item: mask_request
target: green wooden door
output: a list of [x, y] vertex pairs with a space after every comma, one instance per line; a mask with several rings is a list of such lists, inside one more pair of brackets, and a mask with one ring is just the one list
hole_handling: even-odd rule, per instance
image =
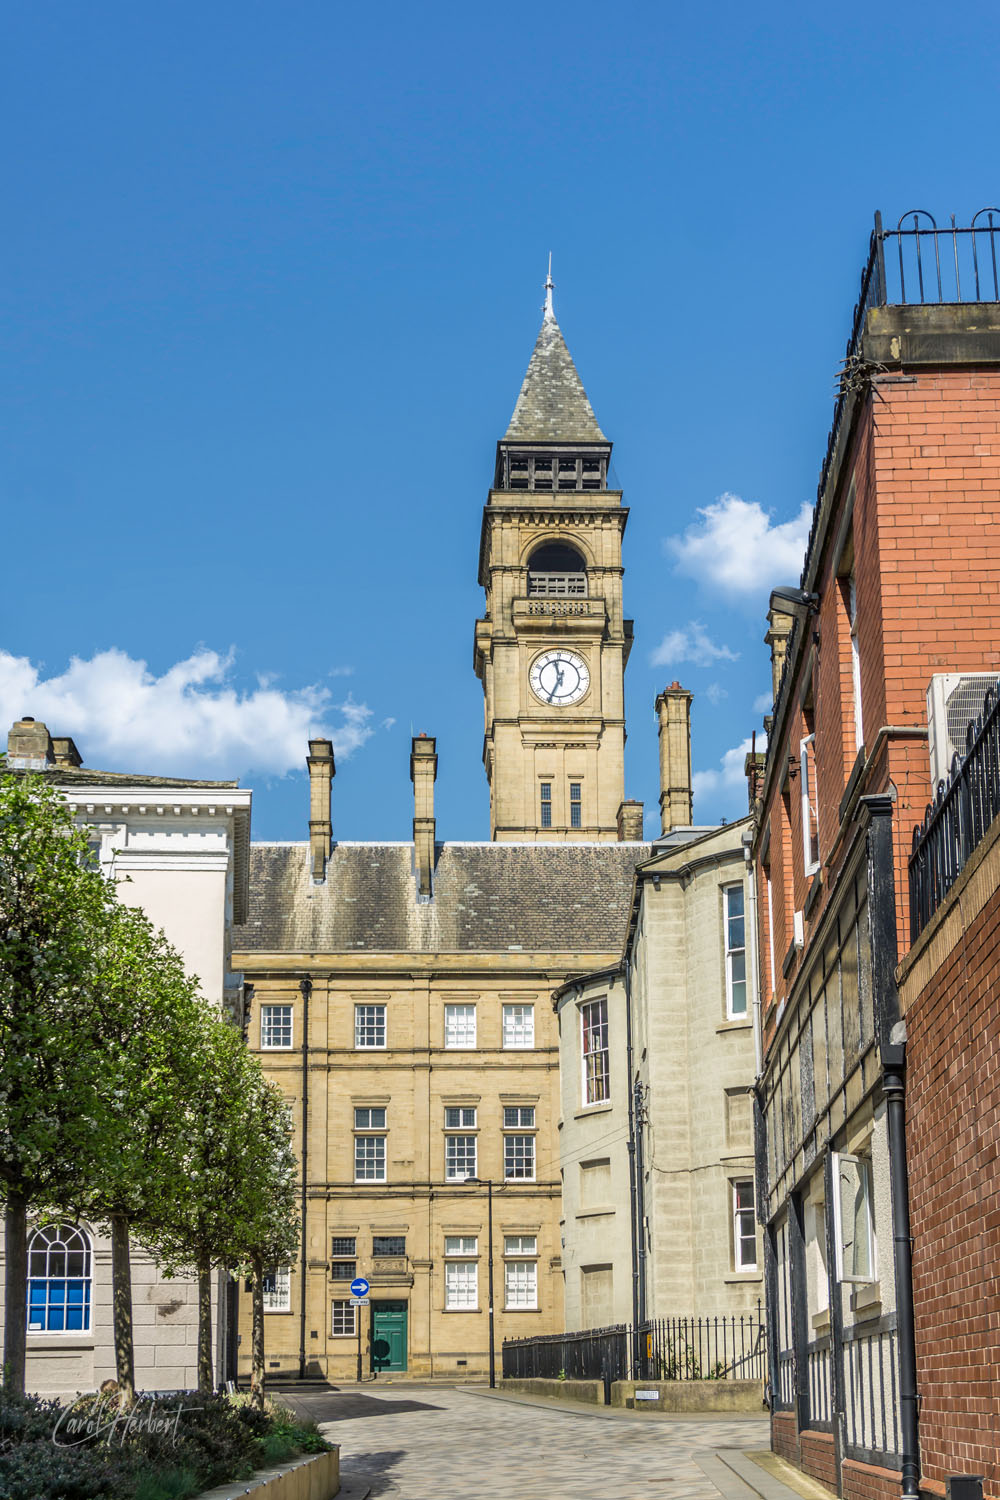
[[375, 1352], [376, 1341], [384, 1340], [390, 1351], [378, 1363], [378, 1368], [387, 1371], [405, 1371], [407, 1367], [407, 1302], [373, 1302], [371, 1306], [372, 1314], [372, 1369], [376, 1369]]

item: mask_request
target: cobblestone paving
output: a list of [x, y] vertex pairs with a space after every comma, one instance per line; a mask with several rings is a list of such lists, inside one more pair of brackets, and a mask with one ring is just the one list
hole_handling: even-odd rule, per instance
[[598, 1408], [591, 1412], [453, 1388], [395, 1386], [375, 1394], [371, 1387], [292, 1398], [294, 1406], [318, 1419], [330, 1440], [340, 1443], [342, 1473], [354, 1486], [360, 1479], [370, 1485], [372, 1500], [626, 1500], [720, 1500], [719, 1492], [694, 1461], [692, 1454], [718, 1448], [765, 1448], [769, 1439], [766, 1420], [755, 1417], [646, 1417]]

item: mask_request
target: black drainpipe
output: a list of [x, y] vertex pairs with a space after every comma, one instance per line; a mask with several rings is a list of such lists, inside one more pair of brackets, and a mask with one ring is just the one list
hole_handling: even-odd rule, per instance
[[[628, 1096], [628, 1138], [632, 1283], [632, 1314], [633, 1330], [638, 1328], [640, 1307], [638, 1245], [636, 1229], [637, 1219], [636, 1139], [632, 1089], [633, 1052], [630, 965], [627, 954], [623, 966], [623, 978], [625, 993]], [[638, 1360], [639, 1356], [638, 1345], [634, 1342], [632, 1378], [639, 1378]], [[639, 1339], [636, 1331], [633, 1340]]]
[[306, 1316], [307, 1294], [306, 1280], [307, 1264], [307, 1164], [308, 1142], [308, 1087], [309, 1003], [312, 990], [312, 980], [304, 977], [299, 986], [303, 1001], [302, 1032], [302, 1059], [301, 1098], [302, 1119], [301, 1130], [301, 1235], [300, 1258], [300, 1333], [299, 1378], [304, 1380], [306, 1375]]
[[912, 1271], [912, 1252], [905, 1136], [905, 1023], [901, 1018], [896, 982], [897, 940], [892, 830], [893, 798], [888, 794], [872, 794], [859, 799], [868, 818], [867, 849], [869, 912], [872, 958], [873, 1001], [886, 1110], [891, 1195], [899, 1357], [902, 1500], [916, 1500], [919, 1495], [919, 1438]]

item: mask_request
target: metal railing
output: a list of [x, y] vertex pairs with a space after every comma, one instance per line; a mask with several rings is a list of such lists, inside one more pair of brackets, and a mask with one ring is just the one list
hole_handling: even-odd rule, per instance
[[776, 1360], [776, 1388], [774, 1392], [775, 1404], [778, 1408], [792, 1409], [795, 1403], [795, 1361], [794, 1352], [790, 1349], [780, 1350]]
[[755, 1311], [735, 1314], [654, 1319], [639, 1325], [622, 1324], [600, 1329], [503, 1341], [502, 1350], [504, 1378], [592, 1379], [623, 1380], [631, 1378], [650, 1381], [732, 1379], [767, 1381], [767, 1347], [763, 1306], [759, 1301]]
[[917, 938], [943, 901], [1000, 810], [1000, 692], [992, 687], [986, 694], [981, 714], [968, 724], [965, 756], [954, 755], [948, 781], [939, 783], [934, 801], [928, 805], [923, 821], [914, 831], [909, 867], [911, 942]]
[[853, 1335], [845, 1331], [844, 1370], [846, 1403], [845, 1422], [845, 1455], [858, 1461], [884, 1464], [901, 1453], [898, 1407], [898, 1353], [895, 1315], [880, 1320], [875, 1331]]
[[[876, 216], [844, 358], [828, 445], [820, 473], [817, 496], [821, 502], [837, 448], [843, 414], [850, 392], [856, 387], [861, 359], [860, 343], [869, 309], [877, 306], [1000, 301], [1000, 276], [997, 263], [1000, 256], [1000, 209], [990, 206], [977, 211], [969, 226], [957, 227], [953, 215], [950, 226], [940, 229], [931, 215], [924, 210], [909, 210], [901, 216], [895, 229], [884, 229], [880, 212]], [[820, 506], [817, 502], [801, 580], [805, 584], [815, 538], [815, 528]]]
[[591, 1379], [628, 1380], [631, 1367], [630, 1350], [631, 1327], [621, 1324], [598, 1329], [502, 1341], [502, 1370], [504, 1378]]
[[561, 573], [549, 571], [528, 571], [528, 597], [585, 597], [587, 593], [587, 576], [585, 572]]
[[828, 1430], [832, 1430], [831, 1401], [831, 1341], [828, 1335], [812, 1341], [806, 1346], [810, 1423], [810, 1427]]

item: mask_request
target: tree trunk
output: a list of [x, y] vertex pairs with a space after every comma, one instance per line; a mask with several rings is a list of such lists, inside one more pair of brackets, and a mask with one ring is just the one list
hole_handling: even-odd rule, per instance
[[251, 1348], [251, 1404], [262, 1411], [264, 1405], [265, 1363], [264, 1324], [263, 1266], [261, 1257], [257, 1255], [252, 1258], [252, 1325]]
[[3, 1370], [4, 1384], [16, 1394], [23, 1394], [25, 1389], [26, 1359], [27, 1293], [27, 1204], [23, 1195], [12, 1190], [6, 1193], [5, 1227], [5, 1308]]
[[214, 1388], [212, 1320], [211, 1267], [209, 1259], [200, 1255], [197, 1260], [198, 1286], [198, 1391], [202, 1394], [211, 1394]]
[[117, 1379], [120, 1390], [122, 1408], [130, 1408], [135, 1400], [134, 1354], [129, 1234], [128, 1222], [126, 1216], [117, 1214], [111, 1216], [111, 1241], [113, 1308], [113, 1322]]

